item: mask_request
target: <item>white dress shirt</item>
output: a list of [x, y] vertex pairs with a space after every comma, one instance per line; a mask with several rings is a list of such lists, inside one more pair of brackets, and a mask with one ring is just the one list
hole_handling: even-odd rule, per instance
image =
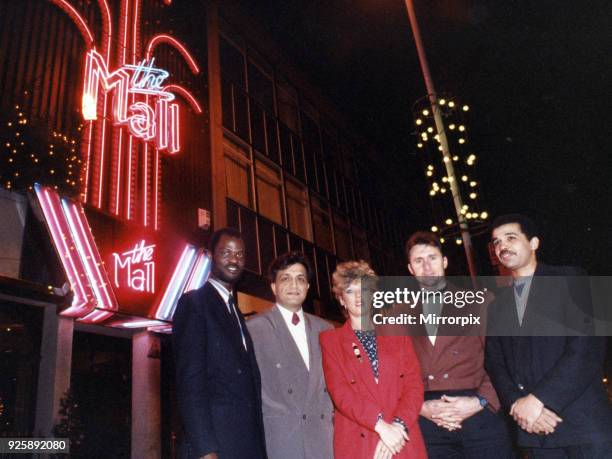
[[294, 325], [292, 322], [293, 312], [276, 303], [276, 306], [279, 310], [283, 318], [298, 349], [306, 367], [309, 371], [309, 351], [305, 325], [303, 308], [296, 312], [300, 320], [298, 324]]
[[219, 282], [212, 278], [207, 279], [211, 284], [218, 292], [224, 301], [227, 308], [229, 314], [237, 320], [239, 327], [243, 343], [245, 350], [247, 349], [246, 340], [238, 315], [237, 311], [235, 309], [235, 305], [233, 312], [229, 303], [230, 291], [223, 285]]

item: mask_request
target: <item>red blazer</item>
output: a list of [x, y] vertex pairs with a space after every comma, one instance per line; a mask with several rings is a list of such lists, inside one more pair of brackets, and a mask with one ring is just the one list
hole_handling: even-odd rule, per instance
[[[379, 380], [377, 384], [366, 352], [357, 338], [347, 320], [343, 327], [320, 333], [320, 339], [326, 384], [335, 406], [334, 421], [334, 455], [336, 459], [372, 459], [379, 437], [373, 429], [381, 412], [385, 421], [391, 422], [395, 416], [401, 418], [408, 428], [410, 440], [399, 454], [393, 459], [419, 459], [427, 457], [425, 447], [417, 421], [423, 401], [423, 386], [419, 364], [412, 345], [410, 337], [394, 336], [377, 336], [377, 346], [379, 365]], [[358, 347], [361, 358], [356, 357], [354, 345]]]

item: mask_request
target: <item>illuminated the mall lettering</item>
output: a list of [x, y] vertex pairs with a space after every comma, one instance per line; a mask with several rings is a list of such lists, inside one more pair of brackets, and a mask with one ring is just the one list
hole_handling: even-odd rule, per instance
[[166, 150], [170, 153], [175, 153], [180, 150], [179, 137], [179, 107], [175, 100], [174, 94], [165, 90], [163, 84], [169, 75], [167, 71], [154, 67], [154, 58], [142, 61], [136, 65], [125, 65], [110, 73], [103, 56], [93, 49], [87, 53], [82, 104], [82, 112], [85, 120], [97, 120], [98, 95], [101, 86], [105, 94], [113, 92], [113, 119], [115, 124], [127, 126], [131, 134], [146, 141], [154, 141], [158, 150]]
[[130, 250], [120, 253], [113, 253], [114, 285], [118, 288], [126, 287], [139, 292], [155, 293], [155, 262], [153, 258], [154, 254], [155, 244], [146, 245], [145, 240], [142, 240]]

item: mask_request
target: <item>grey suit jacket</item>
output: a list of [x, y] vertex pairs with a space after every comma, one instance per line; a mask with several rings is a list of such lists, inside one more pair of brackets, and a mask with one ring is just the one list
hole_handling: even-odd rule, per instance
[[249, 320], [247, 326], [252, 337], [257, 361], [261, 373], [262, 401], [266, 442], [269, 459], [333, 459], [333, 426], [332, 422], [333, 406], [326, 388], [322, 367], [319, 333], [332, 327], [328, 322], [314, 315], [304, 313], [309, 350], [309, 360], [310, 372], [306, 367], [298, 349], [276, 304], [272, 309]]

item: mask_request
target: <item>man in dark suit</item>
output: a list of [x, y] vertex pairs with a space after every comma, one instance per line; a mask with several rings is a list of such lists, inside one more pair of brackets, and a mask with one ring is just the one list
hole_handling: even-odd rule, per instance
[[[497, 395], [484, 368], [484, 336], [466, 336], [469, 332], [459, 327], [440, 325], [412, 332], [414, 348], [420, 363], [425, 389], [425, 400], [420, 412], [419, 424], [426, 444], [428, 457], [434, 459], [457, 457], [468, 459], [507, 459], [513, 457], [512, 447], [505, 420], [498, 412], [500, 405]], [[415, 277], [420, 289], [429, 292], [459, 291], [444, 277], [448, 262], [442, 251], [440, 240], [435, 234], [428, 232], [416, 232], [406, 241], [405, 248], [409, 271]], [[479, 304], [464, 305], [460, 308], [438, 301], [421, 301], [416, 311], [426, 315], [433, 314], [444, 317], [473, 313], [479, 317], [484, 317], [483, 311], [486, 307], [487, 299]]]
[[507, 408], [518, 426], [517, 433], [518, 445], [525, 449], [530, 458], [610, 458], [612, 447], [612, 410], [602, 383], [602, 372], [606, 343], [605, 338], [592, 336], [592, 322], [589, 316], [589, 296], [576, 276], [581, 272], [575, 268], [547, 266], [537, 261], [536, 254], [540, 242], [533, 222], [525, 216], [516, 214], [498, 217], [492, 225], [492, 238], [496, 256], [512, 273], [513, 285], [502, 293], [489, 309], [488, 321], [491, 326], [486, 348], [486, 367], [503, 405]]
[[237, 306], [234, 293], [234, 287], [243, 270], [245, 261], [245, 247], [239, 231], [229, 228], [224, 228], [212, 234], [209, 245], [212, 256], [212, 266], [211, 277], [203, 287], [185, 294], [179, 301], [173, 321], [173, 343], [176, 363], [177, 397], [186, 435], [181, 450], [181, 458], [227, 459], [262, 459], [266, 457], [262, 415], [260, 375], [255, 356], [253, 344], [243, 317]]

